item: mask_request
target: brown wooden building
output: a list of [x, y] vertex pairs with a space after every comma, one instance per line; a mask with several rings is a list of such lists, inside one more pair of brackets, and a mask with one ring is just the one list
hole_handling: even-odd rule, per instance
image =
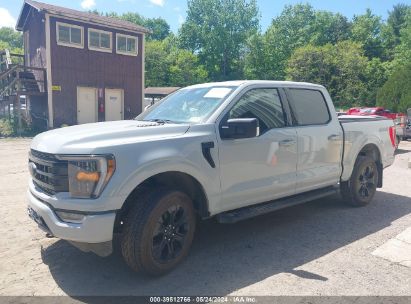
[[[24, 4], [17, 22], [16, 29], [24, 32], [24, 66], [45, 69], [45, 77], [40, 70], [30, 70], [40, 87], [45, 94], [27, 94], [30, 102], [30, 107], [33, 117], [46, 116], [49, 128], [58, 127], [64, 124], [72, 125], [91, 122], [126, 119], [132, 118], [141, 112], [144, 95], [144, 38], [148, 30], [142, 27], [126, 21], [51, 5], [29, 0], [25, 0]], [[43, 77], [46, 85], [41, 88], [41, 81]]]

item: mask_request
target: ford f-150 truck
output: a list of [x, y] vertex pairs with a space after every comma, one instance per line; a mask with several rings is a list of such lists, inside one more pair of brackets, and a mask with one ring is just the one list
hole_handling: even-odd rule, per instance
[[395, 132], [392, 120], [377, 117], [337, 116], [330, 96], [323, 86], [305, 83], [270, 81], [232, 81], [228, 82], [200, 84], [181, 89], [151, 107], [133, 120], [95, 123], [56, 129], [40, 134], [32, 140], [29, 158], [30, 179], [28, 192], [29, 214], [48, 234], [67, 240], [84, 251], [92, 251], [102, 256], [111, 254], [113, 236], [118, 236], [123, 258], [132, 269], [154, 275], [158, 275], [169, 271], [187, 255], [192, 241], [197, 220], [213, 217], [221, 223], [231, 223], [286, 207], [340, 192], [345, 202], [353, 206], [364, 206], [372, 200], [377, 188], [382, 186], [383, 169], [393, 163]]

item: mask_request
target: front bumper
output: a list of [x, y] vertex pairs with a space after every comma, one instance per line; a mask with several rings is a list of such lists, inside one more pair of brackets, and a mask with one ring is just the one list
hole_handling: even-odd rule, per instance
[[[51, 206], [45, 202], [34, 196], [30, 190], [28, 190], [28, 204], [31, 209], [35, 211], [36, 216], [39, 216], [36, 221], [42, 229], [50, 233], [56, 237], [66, 240], [83, 243], [102, 243], [111, 241], [113, 237], [113, 231], [116, 214], [114, 211], [106, 212], [90, 212], [84, 213], [84, 220], [80, 223], [70, 223], [62, 221], [56, 214]], [[33, 218], [33, 214], [29, 217]]]

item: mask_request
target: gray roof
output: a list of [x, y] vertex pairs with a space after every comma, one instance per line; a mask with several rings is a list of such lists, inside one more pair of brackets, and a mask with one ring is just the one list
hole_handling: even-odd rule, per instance
[[179, 89], [181, 88], [179, 87], [148, 87], [144, 89], [144, 94], [147, 96], [165, 96], [170, 94]]
[[84, 22], [96, 23], [97, 24], [122, 29], [128, 31], [143, 33], [150, 33], [150, 30], [143, 27], [135, 24], [131, 22], [110, 17], [101, 16], [93, 13], [80, 11], [62, 7], [30, 0], [25, 0], [17, 22], [16, 29], [21, 31], [24, 27], [28, 14], [31, 8], [37, 9], [38, 11], [42, 11], [50, 14], [56, 16], [66, 17], [72, 19]]

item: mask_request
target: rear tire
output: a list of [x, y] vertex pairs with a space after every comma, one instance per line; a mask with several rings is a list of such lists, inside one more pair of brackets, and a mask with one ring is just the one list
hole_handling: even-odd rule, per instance
[[358, 156], [350, 179], [346, 182], [341, 182], [341, 194], [344, 201], [346, 204], [356, 207], [361, 207], [366, 205], [370, 203], [374, 196], [376, 192], [376, 188], [378, 183], [378, 170], [376, 162], [370, 157], [366, 156]]
[[121, 243], [122, 254], [125, 261], [133, 270], [156, 276], [164, 274], [171, 270], [187, 256], [193, 239], [195, 227], [195, 215], [191, 199], [184, 193], [180, 191], [168, 190], [157, 190], [142, 196], [137, 205], [130, 210], [125, 220], [123, 233]]

